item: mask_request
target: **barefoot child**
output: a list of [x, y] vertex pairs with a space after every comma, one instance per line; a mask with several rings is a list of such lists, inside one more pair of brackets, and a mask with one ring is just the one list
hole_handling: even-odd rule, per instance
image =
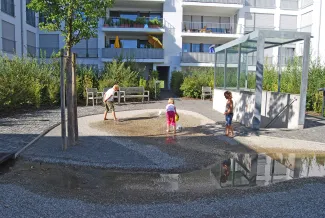
[[170, 98], [168, 101], [168, 105], [166, 106], [166, 110], [167, 126], [167, 132], [171, 131], [170, 130], [170, 126], [173, 126], [174, 133], [176, 133], [176, 126], [175, 115], [177, 114], [175, 105], [174, 104], [174, 99]]
[[233, 108], [232, 93], [228, 91], [227, 90], [224, 94], [224, 95], [227, 100], [225, 113], [224, 113], [226, 120], [226, 136], [232, 137], [234, 136], [232, 124], [233, 112]]
[[119, 86], [118, 85], [114, 85], [112, 88], [107, 91], [104, 95], [103, 102], [104, 100], [106, 111], [105, 109], [104, 116], [104, 120], [107, 120], [107, 115], [108, 111], [111, 111], [114, 119], [114, 121], [118, 121], [118, 119], [116, 117], [114, 103], [114, 93], [119, 90]]

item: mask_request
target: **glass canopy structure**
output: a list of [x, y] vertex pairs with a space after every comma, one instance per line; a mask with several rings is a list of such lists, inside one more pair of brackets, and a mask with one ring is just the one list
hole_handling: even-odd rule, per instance
[[[311, 34], [302, 32], [279, 31], [269, 30], [257, 30], [255, 31], [223, 45], [215, 48], [214, 89], [218, 87], [226, 90], [228, 82], [228, 87], [236, 87], [235, 90], [247, 89], [247, 65], [248, 55], [254, 52], [256, 54], [256, 58], [251, 65], [256, 66], [255, 89], [255, 103], [253, 115], [253, 121], [252, 125], [254, 129], [259, 129], [261, 122], [261, 113], [263, 78], [263, 72], [265, 61], [264, 51], [270, 48], [279, 47], [300, 41], [304, 41], [304, 44], [300, 93], [299, 118], [298, 125], [303, 128], [305, 118], [306, 98], [308, 79], [309, 58], [310, 50], [310, 44]], [[278, 89], [280, 93], [281, 68], [279, 66]], [[236, 78], [236, 81], [229, 85], [229, 77]], [[216, 74], [222, 70], [224, 75]], [[223, 79], [220, 83], [220, 75]], [[222, 67], [220, 71], [220, 66]]]

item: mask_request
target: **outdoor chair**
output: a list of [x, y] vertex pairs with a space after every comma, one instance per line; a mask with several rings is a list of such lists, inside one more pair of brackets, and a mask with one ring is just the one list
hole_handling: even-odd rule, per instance
[[211, 96], [209, 97], [212, 98], [212, 91], [211, 87], [202, 87], [202, 89], [201, 100], [205, 100], [206, 95], [207, 96]]
[[86, 88], [86, 94], [87, 92], [86, 101], [86, 106], [88, 106], [88, 101], [91, 100], [93, 101], [93, 107], [95, 104], [95, 100], [96, 102], [96, 106], [98, 102], [98, 99], [102, 100], [101, 99], [103, 98], [103, 94], [102, 92], [98, 92], [97, 88]]

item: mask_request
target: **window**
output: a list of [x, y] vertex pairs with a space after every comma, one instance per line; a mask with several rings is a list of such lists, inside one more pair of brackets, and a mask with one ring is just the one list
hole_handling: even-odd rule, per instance
[[191, 45], [190, 43], [183, 43], [182, 50], [183, 48], [183, 52], [191, 52], [191, 47], [190, 49]]
[[14, 17], [15, 15], [15, 9], [14, 0], [1, 0], [1, 11], [5, 13]]
[[209, 47], [212, 45], [208, 44], [202, 44], [202, 52], [209, 52]]
[[120, 17], [123, 18], [135, 21], [138, 16], [136, 13], [126, 13], [122, 12], [124, 13], [120, 13]]
[[200, 44], [192, 44], [192, 52], [200, 52]]
[[30, 2], [32, 0], [26, 0], [26, 23], [34, 27], [36, 26], [35, 17], [35, 12], [28, 8], [27, 7], [27, 6]]
[[124, 39], [120, 40], [121, 44], [121, 47], [124, 48], [137, 48], [137, 40], [129, 40]]

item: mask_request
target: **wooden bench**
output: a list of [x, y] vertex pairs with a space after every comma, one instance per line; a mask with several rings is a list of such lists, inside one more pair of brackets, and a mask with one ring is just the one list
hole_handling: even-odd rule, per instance
[[[125, 101], [125, 92], [120, 90], [121, 91], [115, 91], [114, 96], [115, 100], [117, 98], [118, 99], [118, 103], [120, 103], [120, 99], [121, 97], [124, 98], [124, 103]], [[103, 97], [104, 99], [104, 94], [111, 88], [104, 88], [103, 91]], [[120, 97], [119, 99], [118, 93], [120, 93]]]
[[211, 99], [212, 97], [212, 91], [211, 87], [202, 87], [202, 90], [201, 99], [204, 100], [206, 96], [210, 96]]
[[87, 92], [86, 101], [86, 106], [88, 106], [88, 100], [92, 100], [93, 102], [93, 107], [95, 103], [95, 99], [96, 101], [96, 106], [98, 102], [98, 99], [102, 99], [103, 98], [103, 94], [102, 92], [98, 92], [97, 88], [86, 88], [86, 94]]
[[142, 98], [142, 103], [144, 100], [144, 98], [148, 98], [148, 103], [150, 100], [150, 95], [149, 91], [144, 90], [144, 87], [120, 87], [120, 91], [123, 92], [124, 92], [124, 103], [126, 100], [126, 98]]

